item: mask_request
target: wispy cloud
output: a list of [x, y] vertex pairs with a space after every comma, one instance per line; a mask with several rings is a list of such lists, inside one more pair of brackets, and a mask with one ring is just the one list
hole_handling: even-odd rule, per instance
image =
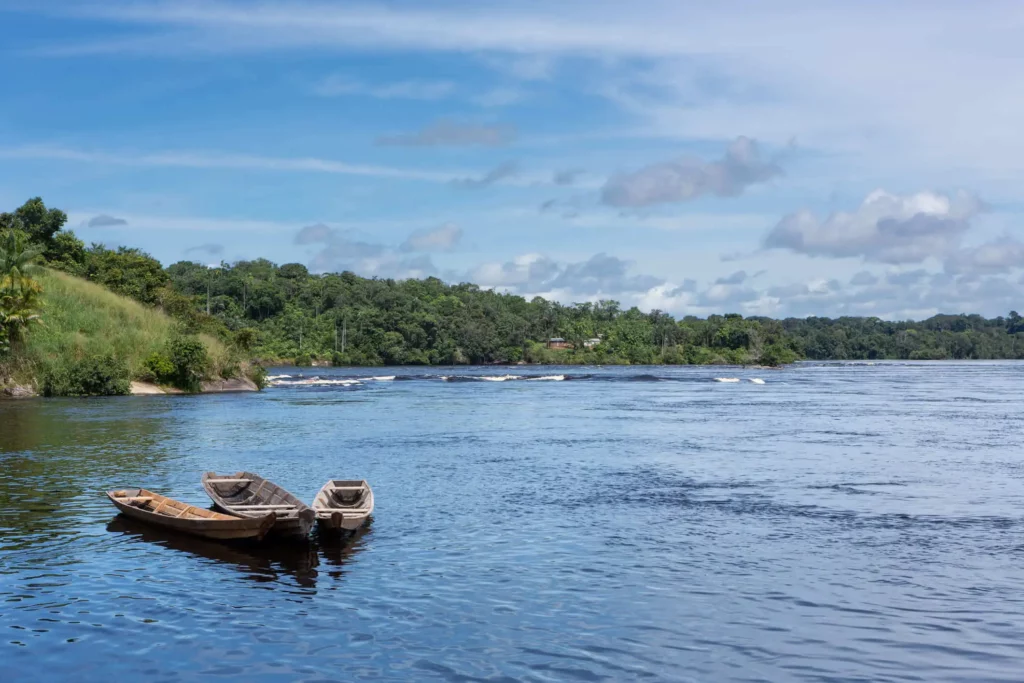
[[400, 252], [422, 252], [449, 251], [457, 247], [461, 240], [463, 235], [462, 229], [453, 223], [446, 223], [436, 228], [424, 228], [415, 230], [399, 247]]
[[451, 146], [470, 146], [493, 147], [507, 145], [516, 138], [516, 128], [506, 125], [487, 125], [449, 121], [438, 121], [416, 132], [379, 137], [376, 141], [378, 145], [420, 147]]
[[529, 94], [526, 90], [516, 87], [495, 87], [471, 98], [472, 102], [483, 107], [499, 108], [521, 103], [529, 98]]
[[203, 253], [212, 256], [219, 256], [223, 254], [225, 249], [223, 245], [214, 243], [208, 243], [194, 246], [185, 249], [185, 254], [196, 253]]
[[324, 97], [334, 97], [359, 95], [388, 100], [397, 99], [432, 101], [444, 99], [452, 95], [456, 90], [456, 86], [452, 81], [409, 80], [378, 84], [365, 83], [345, 75], [333, 74], [314, 84], [311, 91], [315, 94]]
[[[302, 246], [311, 246], [316, 248], [309, 261], [309, 267], [316, 272], [330, 272], [351, 271], [365, 276], [401, 279], [410, 278], [419, 278], [437, 275], [438, 271], [428, 255], [422, 253], [413, 256], [384, 244], [365, 240], [357, 231], [340, 228], [334, 228], [322, 223], [302, 227], [294, 236], [294, 244]], [[405, 243], [415, 240], [424, 233], [415, 231]], [[428, 251], [428, 249], [418, 249], [414, 251]]]
[[63, 147], [47, 146], [25, 146], [21, 147], [0, 148], [0, 158], [13, 159], [39, 159], [138, 167], [169, 167], [199, 169], [221, 169], [323, 173], [444, 183], [464, 177], [466, 172], [442, 171], [432, 171], [353, 163], [313, 157], [273, 157], [212, 151], [139, 153], [86, 151]]
[[468, 188], [477, 188], [486, 187], [516, 175], [519, 171], [519, 164], [514, 161], [506, 161], [480, 176], [460, 178], [452, 181], [456, 185]]
[[[776, 144], [797, 133], [811, 145], [892, 154], [896, 148], [932, 160], [966, 160], [983, 167], [1017, 168], [1024, 153], [1024, 140], [1016, 134], [1024, 109], [1024, 75], [1005, 69], [1006, 60], [1020, 59], [1023, 52], [1015, 32], [1017, 4], [998, 0], [977, 7], [956, 3], [931, 3], [923, 15], [917, 3], [823, 3], [810, 0], [782, 0], [776, 3], [726, 2], [706, 4], [654, 0], [492, 4], [485, 8], [462, 3], [392, 4], [264, 1], [260, 2], [143, 0], [54, 6], [36, 2], [47, 13], [89, 17], [110, 23], [110, 37], [84, 43], [65, 34], [39, 51], [54, 55], [133, 53], [148, 56], [297, 51], [331, 53], [396, 51], [471, 54], [521, 80], [549, 78], [562, 59], [586, 59], [610, 72], [625, 64], [650, 66], [644, 94], [608, 86], [602, 94], [637, 117], [637, 123], [654, 136], [722, 139], [741, 131]], [[871, 53], [863, 54], [864, 35], [873, 36]], [[632, 68], [624, 80], [635, 83], [640, 69]], [[849, 54], [862, 54], [863, 59], [852, 65]], [[956, 36], [954, 40], [934, 40], [935, 35]]]
[[534, 294], [560, 292], [570, 298], [577, 296], [614, 295], [644, 292], [663, 283], [663, 279], [647, 275], [633, 275], [629, 273], [632, 263], [601, 252], [582, 262], [561, 263], [542, 254], [524, 254], [510, 261], [486, 263], [475, 268], [469, 275], [470, 279], [483, 285], [526, 294]]
[[554, 172], [552, 180], [553, 180], [554, 184], [566, 186], [574, 184], [578, 178], [584, 174], [585, 170], [573, 168], [575, 169], [565, 169]]

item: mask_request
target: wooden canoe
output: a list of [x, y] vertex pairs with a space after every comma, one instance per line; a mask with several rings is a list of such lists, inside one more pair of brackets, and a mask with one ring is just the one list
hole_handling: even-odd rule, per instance
[[173, 530], [201, 537], [220, 540], [241, 539], [262, 539], [274, 524], [276, 515], [270, 510], [256, 517], [246, 518], [216, 512], [184, 503], [145, 489], [122, 489], [107, 492], [108, 497], [120, 511], [128, 517]]
[[276, 518], [270, 533], [275, 536], [302, 538], [308, 537], [316, 515], [307, 505], [294, 495], [276, 484], [252, 472], [239, 472], [223, 475], [208, 471], [202, 477], [202, 485], [217, 507], [229, 513], [245, 517], [258, 517], [274, 511]]
[[374, 498], [372, 490], [366, 480], [330, 480], [323, 486], [314, 499], [312, 507], [315, 512], [319, 528], [324, 531], [345, 532], [353, 531], [361, 527], [373, 512], [374, 506]]

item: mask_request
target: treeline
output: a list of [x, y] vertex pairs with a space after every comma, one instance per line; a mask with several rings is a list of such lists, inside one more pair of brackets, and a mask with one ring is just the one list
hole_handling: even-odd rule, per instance
[[846, 317], [835, 319], [824, 318], [788, 319], [782, 321], [783, 329], [803, 357], [814, 360], [867, 360], [890, 359], [915, 360], [1024, 359], [1024, 319], [1014, 310], [1008, 316], [988, 319], [976, 314], [938, 315], [919, 322], [889, 322], [878, 318]]
[[[300, 263], [277, 265], [265, 259], [210, 266], [184, 261], [166, 267], [138, 249], [83, 245], [41, 201], [35, 198], [13, 214], [0, 214], [0, 229], [18, 230], [38, 245], [46, 264], [101, 284], [113, 291], [165, 310], [190, 334], [206, 333], [271, 363], [328, 361], [341, 365], [498, 363], [671, 364], [783, 364], [799, 359], [953, 359], [1024, 358], [1024, 322], [1014, 311], [1006, 318], [986, 319], [977, 315], [942, 315], [919, 322], [888, 322], [875, 318], [815, 318], [778, 320], [729, 314], [677, 319], [665, 312], [622, 309], [616, 301], [564, 305], [537, 297], [531, 300], [466, 284], [447, 284], [435, 278], [402, 281], [364, 278], [351, 273], [312, 274]], [[563, 338], [569, 349], [547, 349], [547, 339]]]

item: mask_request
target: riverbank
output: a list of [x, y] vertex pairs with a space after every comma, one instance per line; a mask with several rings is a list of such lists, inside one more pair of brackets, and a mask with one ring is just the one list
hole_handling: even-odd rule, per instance
[[[231, 379], [218, 379], [201, 382], [199, 394], [259, 392], [260, 388], [255, 382], [246, 378], [235, 378]], [[169, 385], [159, 385], [155, 383], [134, 380], [130, 382], [130, 388], [129, 395], [136, 396], [171, 395], [182, 395], [190, 393]], [[35, 387], [28, 385], [10, 385], [0, 389], [0, 399], [16, 399], [37, 398], [43, 396]]]

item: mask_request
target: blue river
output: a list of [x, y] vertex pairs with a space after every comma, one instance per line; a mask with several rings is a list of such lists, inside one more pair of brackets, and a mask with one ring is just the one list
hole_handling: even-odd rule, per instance
[[[1024, 363], [804, 363], [782, 370], [741, 368], [563, 367], [272, 369], [275, 385], [257, 394], [0, 401], [0, 681], [307, 681], [1024, 681]], [[374, 488], [377, 509], [368, 528], [341, 543], [313, 536], [308, 544], [222, 544], [176, 536], [120, 517], [103, 490], [142, 486], [206, 507], [199, 476], [206, 471], [254, 470], [309, 501], [328, 478], [366, 478]]]

